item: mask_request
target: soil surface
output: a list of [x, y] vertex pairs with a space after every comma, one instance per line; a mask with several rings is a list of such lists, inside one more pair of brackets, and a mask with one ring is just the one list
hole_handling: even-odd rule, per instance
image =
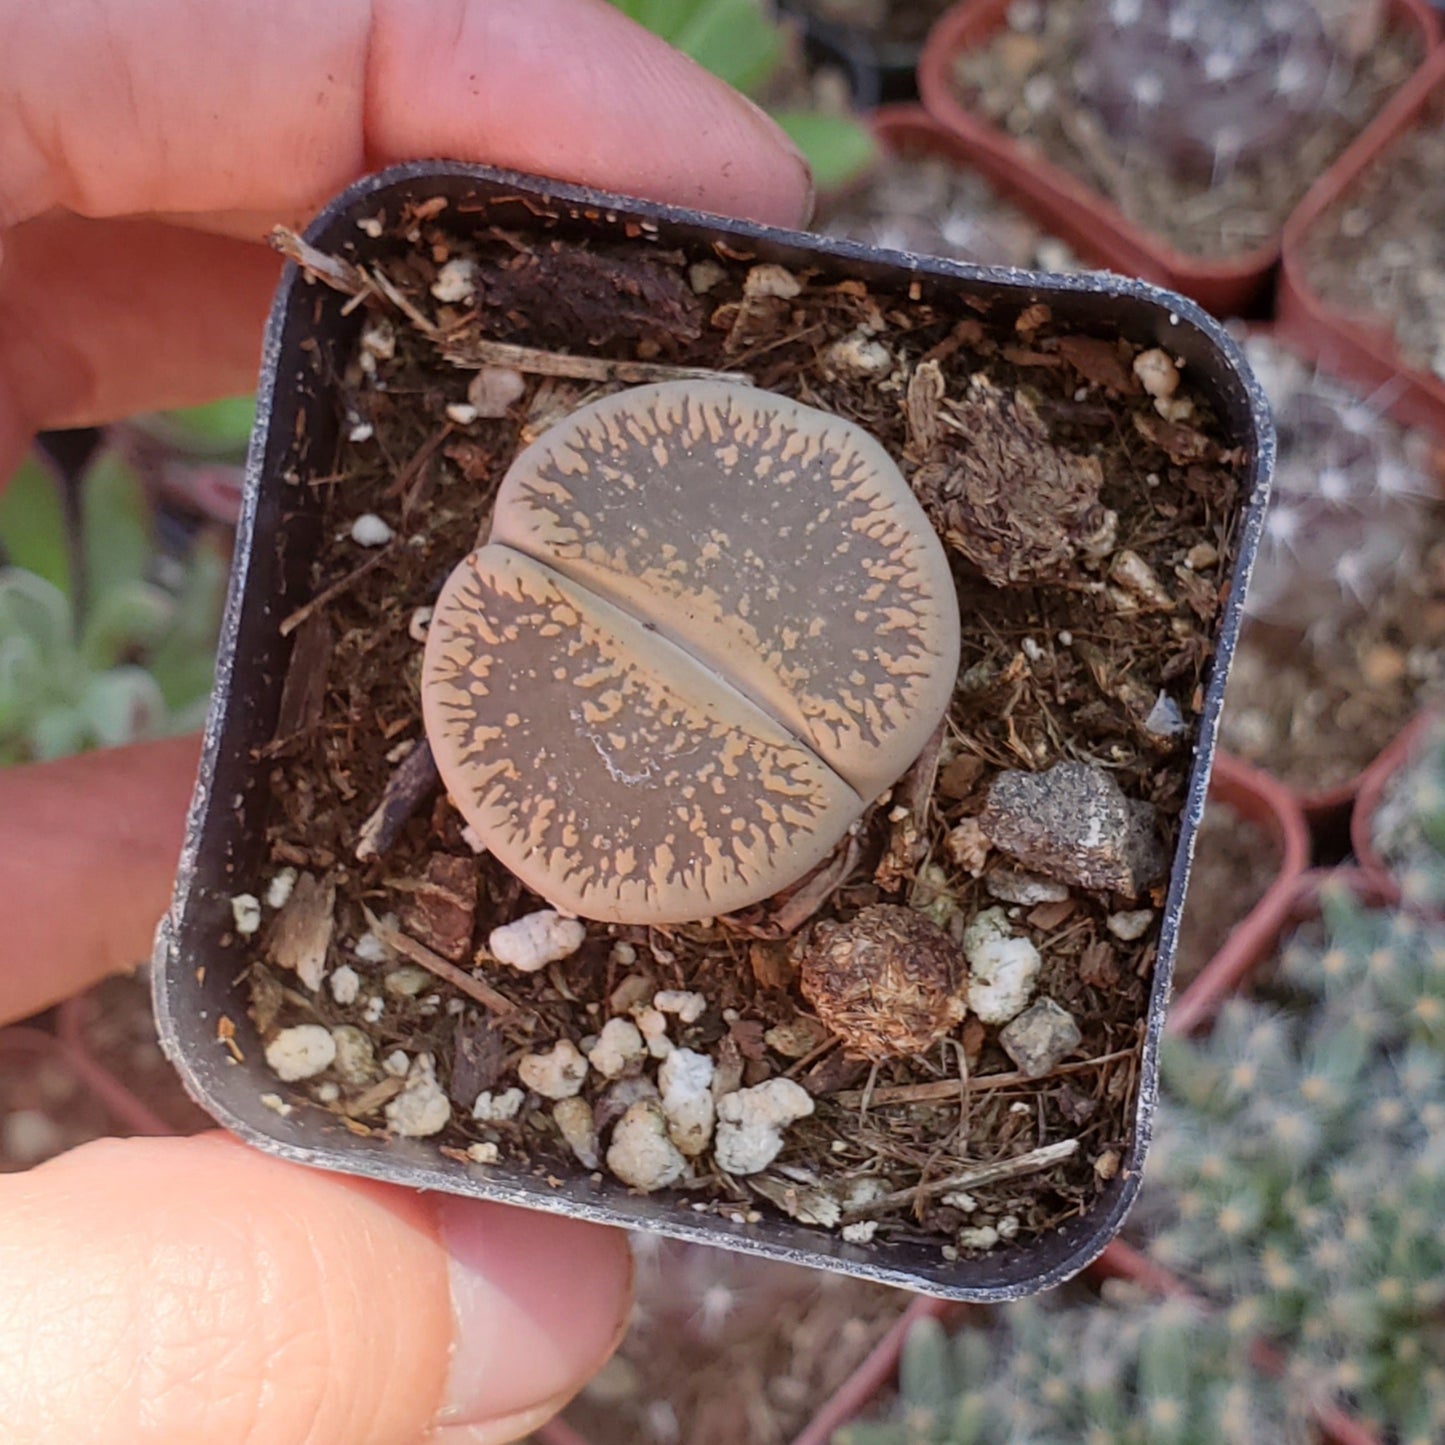
[[738, 1254], [634, 1235], [638, 1266], [637, 1301], [629, 1331], [617, 1354], [566, 1413], [565, 1420], [593, 1445], [787, 1445], [834, 1394], [903, 1311], [910, 1297], [902, 1292], [797, 1267], [772, 1264]]
[[881, 248], [939, 256], [976, 264], [1070, 273], [1082, 267], [1071, 249], [1001, 197], [982, 176], [943, 157], [905, 151], [887, 155], [862, 187], [850, 193], [821, 218], [820, 229], [829, 235], [857, 240]]
[[1248, 617], [1230, 679], [1221, 732], [1224, 747], [1308, 794], [1349, 782], [1392, 740], [1423, 703], [1445, 690], [1445, 505], [1441, 505], [1438, 459], [1428, 439], [1376, 414], [1368, 402], [1306, 365], [1266, 336], [1255, 334], [1247, 342], [1248, 355], [1275, 409], [1280, 443], [1275, 487], [1262, 544], [1246, 601]]
[[[1420, 62], [1422, 49], [1414, 34], [1359, 23], [1384, 14], [1383, 6], [1320, 5], [1326, 51], [1318, 60], [1328, 92], [1305, 123], [1285, 110], [1272, 76], [1259, 76], [1259, 99], [1250, 103], [1249, 55], [1228, 62], [1243, 67], [1227, 90], [1193, 72], [1161, 72], [1156, 94], [1146, 97], [1153, 110], [1133, 112], [1130, 88], [1159, 62], [1158, 46], [1140, 32], [1137, 55], [1125, 56], [1126, 26], [1116, 35], [1100, 36], [1105, 14], [1141, 14], [1147, 7], [1131, 2], [1108, 7], [1093, 0], [1051, 0], [1010, 6], [1009, 23], [986, 43], [958, 55], [953, 73], [959, 97], [969, 109], [1011, 134], [1112, 202], [1128, 220], [1188, 255], [1210, 258], [1236, 257], [1271, 242], [1308, 187], [1344, 149]], [[1258, 144], [1233, 158], [1218, 150], [1210, 163], [1190, 163], [1179, 149], [1209, 107], [1219, 111], [1219, 138], [1245, 145], [1253, 128]], [[1123, 113], [1105, 114], [1099, 54], [1116, 70]]]
[[1279, 872], [1280, 848], [1268, 829], [1249, 820], [1227, 805], [1213, 800], [1208, 804], [1198, 833], [1175, 964], [1174, 985], [1176, 994], [1190, 983], [1221, 948], [1235, 928], [1257, 904]]
[[1405, 363], [1445, 379], [1445, 106], [1436, 106], [1426, 119], [1395, 142], [1309, 231], [1302, 245], [1308, 283], [1322, 298], [1371, 322], [1387, 321], [1392, 327]]
[[[235, 888], [259, 901], [254, 933], [219, 939], [244, 951], [249, 1015], [266, 1046], [297, 1024], [343, 1030], [344, 1058], [275, 1096], [276, 1107], [325, 1110], [352, 1134], [416, 1132], [450, 1155], [534, 1188], [563, 1177], [620, 1194], [601, 1166], [619, 1113], [656, 1093], [650, 1057], [613, 1082], [589, 1068], [567, 1143], [556, 1107], [518, 1086], [518, 1065], [559, 1045], [591, 1050], [605, 1022], [634, 1018], [711, 1061], [714, 1096], [788, 1077], [808, 1091], [814, 1113], [787, 1128], [776, 1162], [752, 1174], [722, 1172], [705, 1150], [672, 1194], [681, 1208], [750, 1223], [781, 1212], [875, 1252], [903, 1242], [939, 1250], [944, 1260], [1027, 1240], [1088, 1209], [1127, 1152], [1163, 884], [1152, 875], [1136, 897], [1046, 878], [1047, 902], [1030, 901], [1016, 861], [990, 846], [979, 822], [996, 781], [1071, 760], [1102, 787], [1118, 784], [1152, 865], [1172, 849], [1240, 517], [1243, 456], [1220, 445], [1218, 423], [1187, 377], [1157, 408], [1131, 370], [1137, 348], [1115, 336], [1060, 333], [1039, 303], [984, 320], [963, 296], [926, 297], [754, 263], [730, 246], [663, 251], [650, 241], [578, 243], [469, 223], [459, 234], [442, 204], [382, 224], [365, 275], [342, 268], [340, 285], [364, 292], [365, 328], [335, 390], [344, 443], [293, 484], [323, 518], [310, 601], [282, 624], [297, 637], [279, 730], [262, 760], [272, 792], [265, 863]], [[950, 550], [964, 635], [961, 673], [946, 727], [913, 770], [802, 885], [740, 914], [667, 928], [590, 924], [577, 952], [530, 976], [499, 967], [486, 947], [490, 930], [544, 906], [489, 855], [474, 856], [457, 813], [417, 766], [422, 610], [485, 527], [496, 487], [519, 446], [586, 399], [643, 377], [634, 362], [728, 369], [861, 423], [897, 458]], [[973, 1018], [923, 1055], [879, 1061], [848, 1057], [803, 1001], [794, 968], [810, 924], [845, 922], [879, 901], [914, 907], [957, 941], [987, 907], [1042, 958], [1035, 990], [1071, 1016], [1080, 1040], [1036, 1078], [1019, 1072], [993, 1026]], [[610, 359], [599, 382], [525, 372], [519, 395], [493, 419], [473, 412], [477, 358], [497, 360], [497, 341]], [[393, 539], [367, 550], [352, 534], [362, 515], [382, 518]], [[451, 262], [472, 276], [470, 299], [437, 299]], [[659, 1015], [657, 993], [701, 994], [700, 1010]], [[366, 827], [385, 797], [411, 790], [381, 835]], [[1014, 478], [1007, 512], [990, 489], [1000, 474]], [[1141, 842], [1120, 833], [1103, 839], [1105, 853]]]

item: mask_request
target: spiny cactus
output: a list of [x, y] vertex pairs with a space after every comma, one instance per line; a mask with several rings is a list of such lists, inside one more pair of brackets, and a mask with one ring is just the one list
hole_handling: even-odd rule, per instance
[[921, 1320], [911, 1330], [901, 1359], [898, 1400], [890, 1420], [849, 1426], [834, 1436], [834, 1445], [1127, 1445], [1283, 1445], [1307, 1438], [1283, 1391], [1250, 1369], [1248, 1340], [1221, 1318], [1182, 1300], [1148, 1301], [1111, 1286], [1103, 1303], [1058, 1305], [1027, 1302], [998, 1310], [991, 1322], [967, 1326], [950, 1340], [936, 1320]]
[[1266, 337], [1253, 334], [1245, 340], [1245, 351], [1273, 406], [1278, 430], [1278, 464], [1265, 529], [1245, 605], [1250, 615], [1276, 625], [1299, 629], [1341, 627], [1364, 611], [1419, 559], [1424, 519], [1436, 495], [1418, 459], [1423, 442], [1376, 413], [1371, 404], [1324, 377]]
[[1236, 164], [1260, 157], [1308, 127], [1332, 99], [1336, 78], [1333, 50], [1316, 6], [1309, 0], [1111, 0], [1090, 7], [1078, 88], [1092, 99], [1109, 134], [1125, 154], [1133, 146], [1144, 147], [1170, 166], [1206, 179], [1218, 179]]
[[1445, 906], [1445, 716], [1428, 728], [1413, 757], [1387, 784], [1372, 822], [1374, 848], [1398, 880], [1406, 901], [1434, 908]]
[[1221, 1302], [1236, 1328], [1278, 1340], [1294, 1361], [1295, 1385], [1316, 1397], [1338, 1395], [1400, 1441], [1437, 1441], [1445, 1435], [1445, 1321], [1445, 1242], [1438, 1225], [1445, 1207], [1445, 930], [1394, 910], [1366, 910], [1333, 891], [1322, 898], [1323, 923], [1309, 926], [1283, 951], [1272, 989], [1285, 990], [1285, 1007], [1242, 1000], [1228, 1002], [1207, 1039], [1171, 1042], [1163, 1057], [1167, 1093], [1141, 1223], [1154, 1216], [1154, 1256]]

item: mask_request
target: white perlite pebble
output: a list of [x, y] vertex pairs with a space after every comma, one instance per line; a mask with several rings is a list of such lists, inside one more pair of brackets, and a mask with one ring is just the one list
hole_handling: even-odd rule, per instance
[[356, 1085], [370, 1082], [375, 1072], [375, 1057], [372, 1042], [364, 1032], [352, 1025], [342, 1025], [330, 1030], [335, 1047], [336, 1072], [346, 1083]]
[[597, 1170], [600, 1162], [597, 1150], [597, 1137], [592, 1108], [585, 1100], [578, 1096], [557, 1101], [553, 1107], [553, 1117], [564, 1140], [582, 1165], [589, 1170]]
[[475, 1163], [482, 1164], [495, 1164], [499, 1158], [499, 1150], [497, 1144], [490, 1142], [479, 1142], [469, 1145], [466, 1151], [468, 1159]]
[[306, 1024], [282, 1029], [265, 1048], [265, 1056], [268, 1066], [281, 1080], [289, 1082], [310, 1078], [321, 1073], [335, 1061], [337, 1051], [336, 1043], [328, 1029], [320, 1025]]
[[588, 1051], [587, 1058], [592, 1067], [606, 1078], [614, 1079], [629, 1071], [632, 1066], [641, 1064], [648, 1056], [647, 1046], [636, 1024], [626, 1019], [612, 1018], [603, 1026], [595, 1046]]
[[860, 1221], [844, 1226], [841, 1231], [841, 1236], [846, 1243], [861, 1245], [870, 1243], [880, 1223], [876, 1220]]
[[588, 1071], [588, 1062], [570, 1040], [561, 1040], [549, 1051], [530, 1055], [522, 1059], [517, 1067], [518, 1077], [525, 1086], [540, 1095], [553, 1100], [571, 1097], [579, 1093]]
[[351, 540], [360, 546], [367, 547], [382, 546], [392, 540], [395, 531], [381, 518], [374, 513], [364, 513], [356, 518], [350, 530]]
[[646, 1008], [638, 1011], [635, 1016], [639, 1030], [647, 1042], [648, 1050], [654, 1059], [666, 1059], [674, 1047], [667, 1033], [667, 1020], [660, 1010], [653, 1008]]
[[373, 995], [368, 1000], [364, 1008], [362, 1016], [365, 1023], [374, 1024], [379, 1022], [385, 1013], [385, 1001], [380, 995]]
[[354, 1003], [360, 992], [360, 975], [349, 965], [341, 965], [329, 976], [329, 987], [335, 1001], [344, 1006]]
[[1122, 941], [1136, 941], [1144, 935], [1152, 924], [1155, 912], [1151, 909], [1117, 912], [1107, 918], [1106, 925], [1109, 932]]
[[411, 1060], [403, 1049], [397, 1048], [390, 1053], [382, 1060], [382, 1069], [388, 1074], [394, 1077], [405, 1077], [409, 1072], [411, 1065]]
[[696, 1156], [705, 1150], [712, 1137], [715, 1111], [711, 1089], [714, 1073], [713, 1059], [691, 1050], [679, 1048], [673, 1050], [661, 1064], [658, 1075], [662, 1107], [672, 1141], [684, 1155]]
[[1114, 936], [1127, 944], [1132, 944], [1149, 932], [1149, 926], [1155, 919], [1155, 911], [1150, 907], [1143, 907], [1128, 913], [1111, 913], [1105, 926]]
[[1000, 1032], [999, 1042], [1015, 1063], [1020, 1073], [1032, 1078], [1038, 1078], [1048, 1073], [1081, 1043], [1082, 1035], [1073, 1017], [1052, 999], [1044, 997], [1022, 1013]]
[[450, 403], [445, 408], [445, 413], [449, 420], [461, 426], [469, 425], [478, 419], [479, 413], [474, 406], [468, 403]]
[[962, 947], [970, 972], [967, 995], [968, 1009], [986, 1024], [1003, 1024], [1014, 1018], [1027, 1006], [1036, 985], [1042, 959], [1030, 940], [1012, 936], [1004, 909], [990, 908], [979, 913], [964, 932]]
[[575, 953], [585, 939], [585, 925], [579, 920], [564, 917], [554, 910], [540, 910], [493, 930], [489, 936], [488, 949], [499, 962], [527, 973], [538, 971], [549, 964], [566, 958]]
[[771, 1164], [781, 1151], [783, 1143], [782, 1131], [790, 1124], [813, 1113], [814, 1105], [811, 1096], [799, 1085], [791, 1080], [777, 1078], [726, 1095], [716, 1102], [718, 1123], [714, 1156], [719, 1168], [730, 1174], [745, 1175], [757, 1173]]
[[267, 888], [266, 905], [272, 909], [280, 909], [286, 904], [290, 897], [298, 878], [298, 872], [296, 868], [288, 866], [279, 871], [271, 880]]
[[1154, 348], [1138, 354], [1133, 363], [1133, 371], [1147, 393], [1154, 398], [1171, 398], [1179, 386], [1179, 371], [1172, 358], [1160, 348]]
[[681, 990], [663, 990], [656, 993], [653, 1000], [653, 1006], [660, 1012], [677, 1016], [684, 1025], [691, 1025], [701, 1018], [707, 1007], [707, 999], [700, 993]]
[[501, 1092], [483, 1091], [477, 1095], [472, 1111], [473, 1120], [486, 1123], [508, 1122], [516, 1117], [525, 1101], [525, 1093], [522, 1089], [511, 1088]]
[[505, 416], [509, 408], [524, 394], [526, 383], [521, 373], [510, 367], [491, 366], [482, 368], [473, 378], [468, 387], [467, 397], [477, 416], [482, 418], [495, 419]]
[[666, 1122], [658, 1103], [645, 1100], [633, 1104], [616, 1124], [606, 1156], [607, 1168], [619, 1179], [630, 1187], [643, 1192], [649, 1192], [672, 1185], [685, 1174], [686, 1160], [669, 1138]]
[[386, 946], [377, 935], [369, 930], [358, 938], [354, 951], [356, 959], [363, 963], [372, 964], [386, 961], [391, 955]]
[[465, 302], [476, 292], [477, 265], [473, 260], [463, 258], [451, 260], [441, 266], [430, 288], [431, 294], [438, 300], [446, 304], [455, 304]]
[[232, 914], [237, 932], [243, 936], [254, 935], [260, 928], [262, 917], [260, 902], [254, 895], [246, 893], [234, 896], [230, 901]]
[[387, 1104], [385, 1113], [388, 1125], [396, 1133], [405, 1137], [428, 1137], [441, 1131], [449, 1122], [451, 1114], [450, 1101], [436, 1078], [433, 1057], [423, 1052], [414, 1059], [402, 1092]]

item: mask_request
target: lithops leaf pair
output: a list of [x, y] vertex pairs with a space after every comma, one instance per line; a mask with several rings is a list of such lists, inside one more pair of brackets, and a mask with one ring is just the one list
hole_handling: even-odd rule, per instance
[[790, 885], [822, 860], [866, 806], [907, 769], [947, 707], [958, 664], [958, 606], [943, 550], [897, 467], [876, 440], [850, 422], [768, 392], [732, 383], [687, 381], [635, 388], [583, 406], [521, 453], [500, 486], [489, 540], [460, 564], [442, 590], [427, 638], [422, 686], [425, 727], [451, 798], [497, 858], [559, 909], [603, 921], [663, 922], [699, 919], [753, 904]]

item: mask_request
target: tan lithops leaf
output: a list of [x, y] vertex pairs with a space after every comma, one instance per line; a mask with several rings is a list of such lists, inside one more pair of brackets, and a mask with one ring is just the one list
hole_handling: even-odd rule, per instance
[[499, 859], [529, 886], [563, 910], [603, 921], [679, 921], [726, 912], [768, 896], [799, 878], [822, 859], [863, 806], [863, 800], [778, 723], [665, 638], [600, 598], [505, 547], [489, 545], [472, 554], [451, 576], [438, 600], [425, 648], [423, 706], [426, 729], [449, 794]]
[[616, 393], [573, 412], [518, 456], [499, 491], [490, 539], [531, 556], [653, 626], [781, 721], [862, 796], [871, 799], [895, 780], [919, 752], [952, 695], [958, 652], [958, 609], [945, 553], [896, 464], [870, 434], [843, 419], [760, 389], [720, 382], [669, 382]]

